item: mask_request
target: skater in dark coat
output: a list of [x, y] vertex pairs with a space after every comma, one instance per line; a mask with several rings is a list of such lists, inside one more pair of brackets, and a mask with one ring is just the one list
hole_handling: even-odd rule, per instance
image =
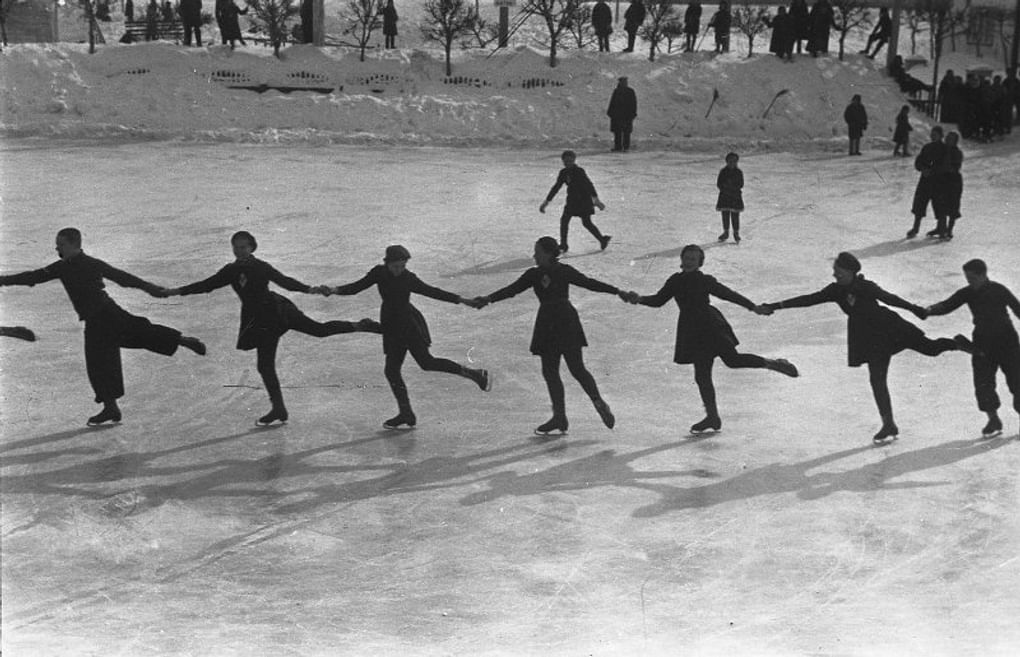
[[416, 426], [416, 417], [411, 406], [406, 385], [400, 373], [408, 352], [423, 370], [451, 373], [474, 381], [484, 392], [492, 389], [488, 370], [469, 368], [448, 359], [435, 357], [430, 353], [431, 337], [424, 316], [409, 300], [412, 293], [455, 304], [463, 304], [475, 307], [474, 302], [425, 283], [406, 267], [411, 253], [400, 244], [386, 247], [384, 264], [375, 266], [363, 277], [357, 281], [325, 290], [328, 295], [355, 295], [375, 285], [382, 299], [380, 318], [385, 358], [385, 375], [398, 404], [398, 415], [385, 421], [383, 426], [389, 429], [408, 428]]
[[600, 52], [610, 52], [609, 38], [612, 32], [612, 11], [605, 0], [599, 0], [592, 9], [591, 18], [592, 27], [597, 37]]
[[778, 8], [776, 17], [770, 19], [766, 17], [765, 22], [772, 30], [769, 50], [780, 58], [786, 61], [792, 61], [792, 52], [794, 37], [794, 25], [791, 16], [787, 14], [786, 8], [782, 6]]
[[732, 223], [734, 241], [739, 244], [741, 240], [740, 233], [740, 213], [745, 209], [742, 197], [742, 189], [744, 185], [744, 178], [742, 172], [737, 165], [740, 156], [730, 151], [725, 158], [726, 164], [720, 171], [717, 177], [717, 185], [719, 192], [716, 208], [721, 214], [723, 233], [719, 235], [718, 241], [725, 242], [730, 237], [730, 228]]
[[802, 54], [802, 41], [810, 41], [810, 30], [809, 9], [805, 0], [792, 0], [789, 10], [789, 13], [793, 27], [793, 36], [797, 54]]
[[628, 38], [628, 43], [627, 48], [622, 52], [633, 52], [637, 33], [644, 21], [646, 16], [646, 9], [642, 0], [632, 0], [624, 14], [625, 24], [624, 28]]
[[945, 137], [946, 152], [946, 163], [944, 172], [939, 174], [939, 179], [936, 183], [936, 190], [935, 194], [938, 198], [938, 204], [944, 211], [947, 223], [942, 235], [943, 239], [952, 239], [956, 222], [961, 216], [960, 210], [963, 190], [962, 167], [964, 156], [958, 145], [959, 141], [959, 134], [951, 130]]
[[81, 232], [75, 228], [63, 228], [56, 235], [56, 248], [60, 260], [42, 269], [0, 277], [0, 285], [33, 285], [60, 279], [81, 321], [85, 322], [84, 339], [86, 367], [96, 403], [103, 403], [103, 411], [87, 419], [90, 426], [120, 421], [122, 416], [116, 401], [124, 395], [124, 387], [120, 348], [142, 349], [169, 356], [181, 345], [200, 355], [206, 354], [206, 346], [195, 337], [183, 336], [179, 330], [151, 323], [148, 319], [130, 314], [115, 303], [105, 290], [104, 278], [124, 287], [138, 288], [159, 299], [168, 296], [167, 290], [109, 265], [105, 262], [87, 255], [82, 249]]
[[607, 110], [607, 114], [611, 121], [611, 128], [614, 138], [614, 145], [612, 150], [616, 152], [629, 150], [631, 142], [631, 134], [633, 130], [633, 122], [637, 115], [637, 100], [635, 91], [628, 86], [628, 80], [626, 76], [618, 77], [618, 83], [612, 94]]
[[262, 426], [288, 421], [289, 414], [286, 408], [276, 367], [276, 356], [280, 339], [290, 329], [318, 338], [360, 331], [380, 333], [379, 324], [370, 319], [364, 319], [356, 323], [341, 321], [318, 322], [307, 317], [289, 299], [269, 290], [270, 282], [293, 292], [313, 293], [321, 291], [282, 274], [271, 265], [253, 255], [258, 246], [255, 237], [246, 231], [239, 231], [230, 238], [235, 259], [207, 279], [170, 290], [170, 294], [183, 296], [208, 293], [229, 285], [241, 300], [241, 315], [236, 348], [245, 351], [255, 349], [257, 353], [257, 368], [272, 404], [271, 411], [255, 422]]
[[1020, 414], [1020, 339], [1009, 317], [1008, 310], [1020, 319], [1020, 302], [1008, 288], [988, 278], [986, 262], [974, 258], [962, 266], [968, 284], [943, 301], [934, 304], [927, 309], [928, 315], [947, 315], [967, 303], [972, 313], [974, 325], [972, 363], [974, 388], [979, 410], [987, 414], [988, 422], [982, 431], [984, 436], [992, 438], [1004, 429], [998, 414], [1000, 400], [996, 392], [996, 373], [1001, 369], [1013, 399], [1013, 409]]
[[927, 234], [931, 237], [940, 237], [945, 229], [945, 209], [936, 200], [936, 188], [941, 175], [947, 171], [948, 159], [948, 151], [943, 139], [943, 129], [937, 125], [931, 128], [929, 143], [924, 145], [915, 160], [915, 168], [920, 174], [913, 198], [911, 211], [914, 217], [914, 224], [907, 234], [907, 238], [914, 238], [919, 232], [921, 220], [925, 217], [928, 205], [931, 201], [937, 221], [937, 227]]
[[9, 337], [31, 342], [35, 341], [36, 337], [33, 331], [23, 326], [0, 326], [0, 337]]
[[830, 30], [833, 24], [834, 14], [832, 7], [827, 0], [816, 0], [809, 13], [809, 28], [810, 34], [808, 46], [808, 50], [815, 58], [819, 53], [826, 54], [829, 50]]
[[241, 32], [239, 24], [239, 15], [248, 13], [248, 8], [240, 9], [234, 4], [234, 0], [222, 0], [221, 15], [223, 33], [222, 36], [230, 45], [231, 49], [235, 49], [235, 41], [239, 41], [241, 45], [246, 45]]
[[762, 310], [766, 315], [777, 309], [807, 307], [831, 302], [838, 304], [848, 317], [848, 364], [852, 367], [868, 364], [871, 388], [882, 420], [882, 426], [873, 439], [877, 445], [899, 434], [894, 420], [887, 380], [888, 370], [892, 356], [905, 349], [911, 349], [928, 356], [935, 356], [944, 352], [964, 348], [949, 338], [930, 339], [918, 328], [879, 303], [908, 310], [923, 320], [927, 315], [925, 309], [888, 292], [860, 275], [861, 265], [857, 258], [848, 252], [841, 252], [835, 260], [832, 271], [835, 282], [815, 293], [791, 298], [775, 303], [763, 304]]
[[849, 156], [861, 155], [860, 148], [860, 141], [868, 125], [868, 119], [866, 110], [861, 101], [861, 95], [855, 94], [852, 98], [851, 102], [846, 108], [844, 112], [844, 119], [848, 126], [849, 148]]
[[391, 49], [395, 48], [395, 39], [398, 33], [397, 29], [398, 15], [394, 4], [394, 0], [388, 0], [382, 12], [383, 22], [383, 32], [385, 39], [385, 49]]
[[474, 299], [478, 307], [513, 297], [530, 288], [534, 291], [540, 303], [534, 326], [530, 347], [531, 353], [541, 357], [543, 374], [551, 400], [553, 417], [535, 429], [536, 434], [547, 434], [554, 431], [567, 432], [568, 422], [565, 410], [565, 391], [560, 375], [560, 361], [564, 359], [570, 372], [588, 395], [604, 424], [611, 430], [615, 424], [615, 419], [608, 405], [601, 397], [594, 378], [584, 365], [582, 348], [588, 345], [577, 311], [569, 300], [569, 286], [574, 285], [593, 291], [620, 295], [618, 288], [586, 276], [574, 268], [558, 261], [559, 248], [554, 238], [547, 236], [536, 241], [533, 257], [537, 265], [527, 270], [513, 283], [486, 296]]
[[568, 234], [570, 220], [575, 216], [580, 217], [585, 228], [598, 240], [601, 250], [605, 249], [611, 239], [611, 235], [603, 235], [591, 220], [595, 207], [605, 211], [605, 206], [599, 199], [593, 184], [583, 169], [576, 165], [576, 154], [568, 149], [562, 153], [561, 158], [564, 166], [560, 171], [555, 183], [539, 208], [540, 213], [544, 213], [547, 206], [554, 198], [562, 186], [567, 185], [567, 199], [560, 220], [560, 251], [565, 252], [569, 251]]
[[697, 45], [697, 38], [700, 32], [700, 22], [703, 10], [701, 5], [700, 0], [692, 0], [685, 12], [684, 17], [684, 31], [685, 39], [684, 52], [693, 52]]
[[689, 428], [692, 433], [721, 429], [721, 420], [718, 410], [712, 372], [714, 360], [718, 357], [729, 368], [762, 368], [780, 372], [791, 377], [798, 376], [797, 368], [786, 359], [767, 359], [757, 355], [740, 353], [736, 349], [739, 342], [730, 326], [720, 311], [710, 304], [710, 296], [715, 296], [753, 311], [757, 306], [745, 297], [718, 282], [715, 278], [700, 271], [706, 255], [700, 246], [691, 244], [684, 247], [681, 253], [681, 271], [670, 276], [657, 294], [649, 296], [640, 296], [632, 292], [625, 295], [631, 302], [656, 308], [661, 307], [671, 300], [675, 301], [679, 309], [674, 357], [676, 364], [694, 364], [695, 378], [707, 416]]
[[894, 150], [893, 155], [909, 156], [909, 136], [912, 131], [912, 127], [909, 121], [910, 105], [903, 105], [895, 120], [895, 126], [893, 138], [894, 144]]

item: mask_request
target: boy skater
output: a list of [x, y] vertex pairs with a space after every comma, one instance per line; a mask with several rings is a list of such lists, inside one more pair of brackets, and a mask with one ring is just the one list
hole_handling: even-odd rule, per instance
[[[1013, 408], [1020, 414], [1020, 340], [1009, 318], [1007, 307], [1020, 319], [1020, 302], [1013, 293], [1004, 286], [988, 279], [986, 262], [975, 258], [962, 265], [968, 285], [946, 299], [927, 308], [928, 315], [946, 315], [966, 303], [972, 312], [974, 325], [972, 362], [974, 387], [979, 409], [987, 414], [988, 422], [982, 431], [984, 437], [993, 437], [1001, 433], [1003, 426], [997, 412], [1001, 402], [996, 392], [996, 373], [1000, 368], [1005, 376], [1008, 389], [1013, 394]], [[962, 336], [956, 336], [959, 343], [967, 340]]]
[[75, 228], [64, 228], [56, 235], [56, 249], [61, 260], [41, 269], [0, 277], [0, 285], [34, 285], [56, 279], [60, 279], [81, 321], [85, 322], [85, 353], [87, 373], [95, 394], [95, 401], [104, 405], [103, 411], [88, 419], [88, 426], [121, 421], [121, 414], [117, 401], [124, 393], [120, 348], [139, 348], [169, 356], [174, 354], [179, 346], [183, 346], [202, 356], [206, 351], [205, 345], [195, 337], [184, 336], [175, 329], [151, 323], [147, 319], [130, 314], [115, 303], [104, 290], [104, 277], [122, 286], [141, 289], [156, 297], [167, 297], [166, 290], [107, 264], [84, 253], [81, 247], [81, 232]]
[[538, 209], [543, 214], [547, 206], [553, 199], [564, 184], [567, 186], [567, 198], [560, 221], [560, 251], [564, 253], [568, 252], [568, 231], [571, 218], [575, 216], [580, 217], [585, 228], [599, 241], [601, 250], [605, 250], [611, 239], [611, 235], [603, 235], [591, 220], [595, 207], [605, 211], [605, 206], [599, 199], [593, 184], [583, 169], [576, 165], [576, 153], [566, 149], [561, 156], [564, 167], [560, 170], [556, 182]]

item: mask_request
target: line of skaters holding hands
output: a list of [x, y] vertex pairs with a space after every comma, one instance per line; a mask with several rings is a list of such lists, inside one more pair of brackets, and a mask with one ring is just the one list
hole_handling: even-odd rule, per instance
[[[67, 227], [56, 234], [58, 261], [41, 269], [0, 277], [0, 285], [33, 285], [59, 279], [85, 326], [86, 370], [101, 412], [87, 421], [94, 426], [122, 420], [117, 400], [124, 395], [120, 348], [138, 348], [172, 356], [180, 345], [202, 356], [207, 352], [202, 341], [122, 310], [105, 291], [104, 279], [143, 290], [155, 297], [207, 293], [230, 285], [242, 303], [237, 349], [257, 351], [258, 368], [273, 407], [257, 421], [261, 426], [288, 421], [274, 362], [280, 338], [291, 329], [319, 338], [353, 332], [381, 333], [385, 358], [384, 372], [398, 405], [398, 415], [384, 422], [386, 429], [412, 428], [417, 422], [400, 369], [409, 352], [422, 369], [462, 376], [484, 391], [492, 390], [492, 378], [488, 370], [471, 368], [430, 354], [431, 338], [425, 318], [410, 302], [411, 293], [479, 309], [532, 289], [539, 302], [530, 345], [531, 354], [539, 356], [553, 411], [552, 418], [535, 429], [538, 434], [565, 433], [568, 427], [560, 365], [564, 360], [606, 426], [613, 429], [616, 419], [583, 361], [582, 349], [588, 345], [580, 318], [569, 297], [570, 286], [613, 295], [629, 303], [661, 308], [672, 298], [679, 310], [673, 362], [691, 365], [707, 416], [690, 427], [692, 432], [720, 431], [722, 423], [711, 376], [716, 357], [728, 367], [766, 369], [796, 378], [800, 373], [791, 362], [737, 351], [738, 340], [722, 313], [710, 304], [713, 296], [760, 314], [833, 302], [848, 316], [848, 364], [852, 367], [868, 364], [870, 383], [882, 423], [873, 441], [880, 445], [898, 436], [886, 379], [892, 356], [907, 348], [932, 357], [951, 350], [971, 353], [977, 407], [989, 417], [982, 434], [993, 437], [1002, 431], [996, 384], [997, 371], [1003, 371], [1015, 410], [1020, 414], [1020, 342], [1007, 311], [1020, 318], [1020, 302], [1006, 287], [989, 279], [985, 262], [973, 259], [962, 266], [968, 285], [944, 300], [925, 308], [904, 300], [863, 277], [859, 260], [848, 252], [840, 253], [833, 263], [833, 282], [817, 292], [759, 305], [701, 271], [706, 255], [699, 245], [687, 245], [681, 252], [681, 271], [670, 276], [656, 294], [643, 296], [592, 278], [559, 260], [561, 246], [554, 237], [542, 237], [534, 244], [534, 264], [511, 283], [485, 296], [466, 298], [425, 283], [406, 267], [411, 253], [399, 244], [387, 247], [383, 263], [355, 282], [337, 286], [310, 286], [287, 276], [253, 255], [258, 245], [253, 235], [242, 230], [230, 237], [234, 260], [206, 279], [177, 288], [162, 288], [85, 254], [79, 230]], [[305, 316], [289, 299], [269, 290], [269, 282], [295, 292], [328, 295], [354, 295], [375, 285], [382, 300], [380, 320], [318, 322]], [[973, 341], [963, 336], [933, 339], [885, 306], [906, 309], [920, 318], [951, 313], [965, 304], [971, 309], [974, 324]]]

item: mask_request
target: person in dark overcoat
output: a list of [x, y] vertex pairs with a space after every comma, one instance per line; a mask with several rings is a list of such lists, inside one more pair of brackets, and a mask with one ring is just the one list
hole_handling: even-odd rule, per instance
[[829, 52], [830, 31], [834, 20], [834, 12], [828, 0], [816, 0], [809, 13], [809, 37], [808, 50], [815, 58], [819, 53], [824, 54]]
[[684, 52], [693, 52], [697, 45], [697, 38], [700, 32], [700, 22], [703, 10], [700, 0], [692, 0], [685, 12], [684, 17], [684, 31], [685, 39]]
[[947, 149], [943, 141], [943, 128], [937, 125], [932, 127], [930, 134], [930, 142], [924, 145], [915, 160], [914, 167], [920, 174], [913, 198], [911, 210], [914, 217], [914, 223], [906, 236], [911, 239], [918, 234], [922, 220], [926, 215], [928, 204], [932, 201], [932, 208], [937, 220], [937, 227], [928, 233], [928, 237], [940, 237], [945, 229], [945, 209], [936, 200], [935, 193], [939, 175], [945, 172], [948, 162]]
[[949, 314], [966, 303], [971, 311], [974, 325], [972, 363], [974, 390], [979, 410], [987, 414], [988, 422], [981, 432], [986, 437], [992, 437], [1002, 432], [1003, 426], [997, 412], [1000, 407], [1000, 399], [996, 392], [996, 373], [1001, 370], [1006, 379], [1007, 387], [1013, 398], [1013, 409], [1020, 414], [1020, 339], [1009, 317], [1008, 310], [1020, 319], [1020, 301], [1007, 287], [988, 278], [986, 262], [974, 258], [962, 265], [967, 285], [946, 299], [927, 308], [928, 316]]
[[715, 45], [715, 53], [721, 53], [729, 52], [729, 45], [730, 33], [732, 22], [732, 17], [729, 4], [727, 0], [721, 0], [717, 10], [713, 15], [709, 22], [708, 26], [714, 29]]
[[591, 18], [592, 27], [596, 35], [600, 52], [610, 52], [609, 38], [612, 32], [612, 10], [606, 2], [606, 0], [599, 0], [592, 9]]
[[75, 228], [63, 228], [56, 235], [56, 248], [60, 260], [41, 269], [0, 277], [0, 286], [13, 285], [31, 286], [59, 279], [80, 319], [84, 324], [84, 346], [87, 375], [94, 392], [95, 402], [103, 404], [102, 411], [88, 419], [88, 426], [121, 421], [122, 413], [116, 401], [125, 395], [120, 349], [142, 349], [172, 357], [180, 345], [200, 355], [206, 354], [206, 346], [197, 338], [182, 335], [177, 329], [152, 323], [146, 318], [130, 314], [119, 306], [105, 291], [104, 278], [121, 286], [140, 289], [157, 298], [168, 297], [167, 290], [88, 255], [83, 251], [81, 232]]
[[674, 299], [679, 309], [674, 356], [674, 362], [678, 364], [693, 364], [695, 379], [707, 416], [689, 428], [692, 433], [721, 429], [721, 422], [712, 375], [713, 362], [718, 356], [728, 368], [761, 368], [780, 372], [791, 377], [798, 377], [798, 369], [786, 359], [769, 359], [753, 354], [739, 353], [736, 348], [739, 342], [728, 322], [719, 310], [711, 305], [710, 297], [714, 296], [753, 311], [757, 306], [748, 299], [701, 271], [705, 256], [704, 251], [699, 245], [692, 244], [684, 247], [681, 253], [681, 272], [672, 274], [656, 294], [643, 297], [632, 292], [624, 295], [632, 303], [659, 308]]
[[179, 11], [184, 29], [184, 46], [190, 46], [193, 34], [196, 46], [202, 47], [201, 34], [201, 25], [202, 19], [201, 14], [202, 4], [202, 0], [181, 0], [179, 7]]
[[436, 371], [458, 375], [474, 382], [484, 391], [491, 391], [491, 379], [487, 370], [470, 368], [448, 359], [435, 357], [430, 352], [431, 338], [424, 315], [410, 302], [410, 295], [414, 293], [450, 303], [476, 306], [473, 301], [425, 283], [406, 267], [411, 255], [402, 245], [391, 245], [386, 248], [383, 264], [373, 267], [364, 277], [352, 283], [324, 289], [326, 295], [355, 295], [375, 285], [382, 299], [380, 318], [385, 358], [385, 375], [398, 405], [398, 415], [385, 421], [382, 426], [389, 429], [410, 428], [416, 426], [416, 417], [411, 406], [407, 389], [401, 373], [402, 366], [408, 352], [424, 371]]
[[861, 265], [858, 259], [849, 252], [841, 252], [833, 263], [833, 277], [836, 281], [815, 293], [790, 298], [780, 302], [763, 304], [760, 310], [765, 314], [781, 309], [808, 307], [825, 303], [837, 303], [847, 316], [848, 363], [850, 367], [868, 366], [871, 389], [881, 417], [882, 426], [872, 439], [877, 445], [899, 435], [894, 419], [887, 379], [891, 357], [907, 348], [928, 356], [935, 356], [948, 351], [968, 349], [951, 338], [929, 339], [921, 330], [881, 304], [908, 310], [923, 320], [928, 315], [925, 309], [886, 291], [860, 274]]
[[963, 190], [962, 167], [964, 156], [958, 145], [960, 136], [957, 132], [951, 131], [945, 136], [946, 154], [946, 163], [944, 168], [935, 184], [936, 190], [935, 194], [940, 197], [938, 203], [945, 213], [947, 222], [942, 237], [946, 239], [952, 239], [956, 221], [962, 216], [960, 210]]
[[893, 155], [909, 156], [909, 138], [912, 131], [912, 127], [909, 121], [910, 105], [906, 104], [902, 106], [895, 120], [895, 127], [893, 136], [894, 146]]
[[366, 318], [356, 323], [338, 320], [321, 323], [306, 317], [291, 300], [270, 290], [268, 284], [273, 283], [289, 291], [310, 293], [322, 291], [284, 275], [267, 262], [253, 256], [258, 244], [255, 237], [247, 231], [238, 231], [231, 238], [231, 246], [236, 259], [206, 279], [168, 291], [171, 296], [205, 294], [229, 285], [241, 300], [241, 313], [236, 348], [245, 351], [256, 350], [258, 370], [271, 402], [271, 410], [255, 422], [261, 426], [288, 421], [289, 414], [284, 402], [280, 383], [276, 368], [276, 356], [280, 339], [287, 331], [292, 330], [319, 338], [351, 332], [381, 332], [378, 323]]
[[580, 217], [585, 228], [598, 240], [601, 250], [605, 250], [611, 238], [611, 235], [603, 235], [591, 219], [596, 207], [605, 211], [605, 206], [599, 199], [596, 189], [584, 169], [576, 165], [576, 152], [567, 149], [561, 155], [561, 160], [564, 166], [559, 172], [557, 179], [539, 208], [540, 213], [544, 213], [547, 206], [563, 186], [567, 186], [567, 197], [560, 220], [560, 252], [569, 251], [568, 239], [569, 223], [574, 216]]
[[802, 54], [802, 42], [810, 39], [810, 30], [809, 9], [805, 0], [792, 0], [789, 10], [792, 25], [794, 42], [797, 54]]
[[744, 178], [742, 172], [738, 167], [739, 156], [731, 151], [725, 158], [726, 164], [720, 171], [717, 177], [717, 187], [719, 191], [716, 208], [721, 214], [723, 233], [719, 235], [718, 241], [723, 242], [729, 239], [731, 224], [733, 231], [734, 241], [739, 244], [741, 240], [740, 233], [740, 214], [744, 209], [744, 203], [742, 197], [742, 189], [744, 185]]
[[844, 119], [848, 127], [849, 147], [849, 155], [861, 155], [860, 148], [860, 141], [868, 125], [868, 119], [865, 107], [863, 106], [860, 94], [855, 94], [844, 112]]
[[222, 0], [222, 27], [223, 31], [222, 36], [225, 41], [229, 42], [231, 49], [235, 49], [235, 41], [239, 41], [241, 45], [246, 45], [241, 32], [239, 24], [239, 15], [243, 14], [247, 14], [248, 8], [240, 9], [234, 4], [234, 0]]
[[224, 10], [227, 3], [232, 0], [215, 0], [214, 15], [221, 38], [221, 44], [225, 46], [228, 42], [227, 35], [227, 29], [224, 23]]
[[584, 365], [582, 349], [588, 345], [578, 313], [569, 300], [569, 289], [572, 284], [592, 291], [620, 295], [620, 290], [613, 286], [586, 276], [574, 268], [558, 261], [559, 247], [554, 237], [546, 236], [536, 241], [533, 256], [536, 266], [527, 270], [514, 282], [488, 295], [474, 299], [478, 308], [515, 296], [531, 287], [540, 303], [533, 330], [530, 346], [531, 353], [541, 358], [543, 377], [546, 383], [552, 406], [553, 418], [535, 428], [535, 434], [564, 433], [568, 428], [568, 420], [565, 409], [565, 392], [560, 373], [560, 362], [564, 359], [571, 374], [589, 397], [603, 422], [611, 430], [615, 424], [615, 418], [609, 406], [601, 396], [594, 378]]
[[618, 77], [618, 83], [612, 94], [607, 110], [607, 114], [611, 121], [611, 130], [614, 136], [614, 142], [613, 151], [628, 151], [631, 144], [631, 134], [633, 130], [633, 122], [637, 115], [637, 103], [636, 92], [628, 86], [628, 77]]
[[125, 21], [130, 22], [134, 21], [134, 4], [132, 0], [126, 0], [124, 7], [124, 13]]
[[792, 52], [794, 37], [794, 26], [791, 18], [787, 12], [785, 7], [780, 6], [777, 11], [777, 15], [773, 18], [765, 17], [765, 22], [772, 30], [769, 50], [785, 61], [792, 61]]
[[646, 16], [646, 9], [642, 0], [632, 0], [624, 14], [625, 24], [624, 29], [628, 36], [628, 43], [627, 48], [622, 52], [633, 52], [637, 33], [644, 21]]
[[382, 12], [383, 22], [383, 32], [385, 39], [385, 49], [391, 49], [395, 48], [395, 39], [398, 33], [397, 28], [398, 18], [398, 14], [394, 4], [394, 0], [388, 0]]

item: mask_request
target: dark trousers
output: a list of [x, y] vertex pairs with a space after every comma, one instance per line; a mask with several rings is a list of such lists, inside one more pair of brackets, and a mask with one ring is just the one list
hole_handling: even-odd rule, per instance
[[541, 355], [542, 371], [543, 377], [546, 383], [555, 417], [565, 417], [565, 393], [563, 384], [560, 374], [560, 364], [561, 358], [565, 360], [569, 371], [592, 401], [601, 398], [594, 378], [584, 365], [581, 346], [564, 353], [549, 353]]
[[[883, 423], [891, 423], [893, 419], [893, 414], [890, 395], [887, 382], [888, 371], [891, 359], [891, 353], [870, 357], [868, 363], [870, 383], [875, 401], [881, 416]], [[952, 339], [946, 338], [932, 339], [922, 336], [907, 347], [926, 356], [936, 356], [944, 352], [957, 349], [956, 345]]]
[[[276, 368], [276, 356], [280, 339], [282, 334], [267, 339], [257, 347], [257, 369], [262, 379], [274, 409], [283, 409], [284, 405], [281, 387]], [[357, 328], [355, 324], [351, 322], [337, 320], [325, 322], [316, 322], [298, 311], [287, 314], [288, 330], [292, 330], [315, 337], [320, 338], [338, 334], [356, 332]]]
[[184, 45], [189, 46], [191, 45], [192, 33], [194, 33], [195, 41], [198, 47], [202, 47], [200, 24], [195, 24], [190, 21], [183, 21], [184, 31]]
[[[563, 249], [568, 246], [568, 239], [569, 225], [571, 220], [574, 215], [569, 214], [569, 211], [564, 210], [560, 220], [560, 247]], [[603, 239], [603, 235], [591, 220], [591, 215], [579, 215], [583, 225], [600, 243]]]
[[[699, 389], [700, 395], [706, 410], [706, 414], [710, 417], [718, 417], [718, 412], [715, 389], [712, 377], [712, 371], [715, 358], [700, 359], [694, 362], [695, 374], [695, 381]], [[737, 353], [735, 350], [731, 353], [718, 356], [728, 368], [766, 368], [767, 360], [758, 355]]]
[[146, 318], [132, 315], [115, 304], [111, 304], [85, 322], [84, 341], [87, 374], [95, 394], [95, 402], [100, 403], [111, 402], [124, 396], [124, 388], [120, 348], [142, 349], [169, 356], [173, 355], [177, 350], [181, 333], [175, 329], [152, 323]]
[[395, 39], [396, 35], [390, 35], [386, 34], [385, 37], [385, 49], [395, 49]]
[[1000, 400], [996, 390], [996, 376], [999, 369], [1004, 373], [1008, 390], [1013, 396], [1013, 408], [1020, 414], [1020, 347], [1014, 338], [1011, 344], [990, 346], [978, 345], [982, 353], [972, 355], [972, 361], [974, 388], [979, 410], [985, 412], [996, 411], [1000, 406]]
[[685, 44], [684, 48], [685, 52], [693, 52], [696, 46], [697, 37], [697, 33], [692, 34], [690, 33], [685, 33]]
[[609, 52], [610, 50], [609, 40], [610, 36], [608, 33], [597, 34], [599, 52]]
[[635, 43], [637, 31], [636, 29], [632, 31], [628, 30], [627, 33], [628, 37], [627, 42], [628, 43], [626, 51], [631, 52], [634, 50]]
[[613, 151], [627, 151], [630, 147], [631, 130], [627, 130], [617, 129], [618, 130], [613, 130], [614, 142]]
[[428, 347], [423, 344], [416, 345], [406, 345], [386, 354], [384, 373], [398, 404], [398, 408], [401, 413], [413, 413], [406, 385], [400, 373], [408, 351], [423, 371], [436, 371], [454, 374], [470, 378], [467, 368], [449, 359], [435, 357], [430, 352]]
[[740, 212], [724, 210], [725, 211], [721, 211], [721, 215], [724, 232], [729, 233], [732, 224], [732, 229], [735, 236], [740, 234]]

